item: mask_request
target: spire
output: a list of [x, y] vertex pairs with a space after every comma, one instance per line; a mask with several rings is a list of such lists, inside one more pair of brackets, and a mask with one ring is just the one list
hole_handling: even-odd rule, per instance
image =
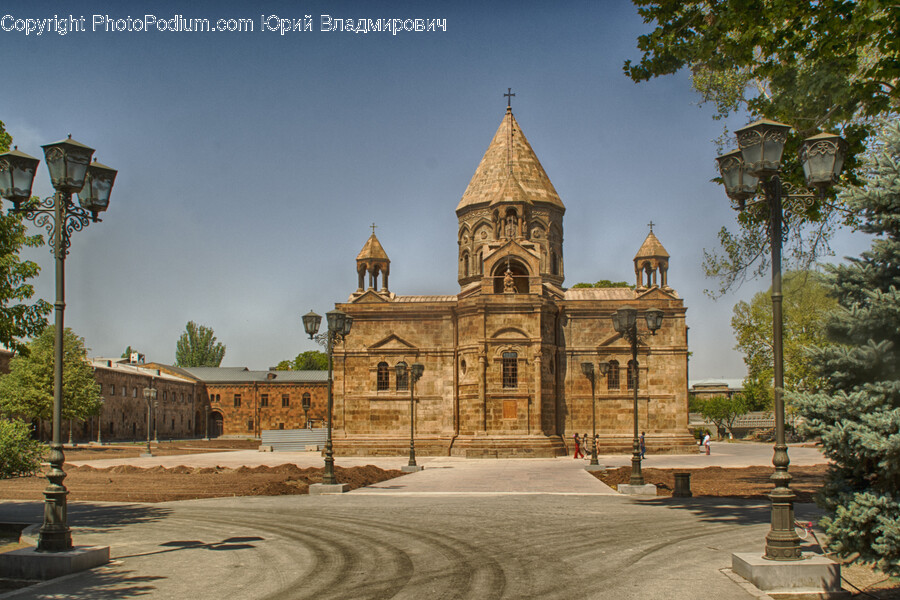
[[669, 258], [669, 255], [651, 229], [651, 230], [635, 256], [635, 260], [643, 258]]
[[504, 195], [510, 194], [518, 200], [521, 193], [528, 202], [542, 202], [551, 204], [564, 209], [563, 203], [518, 124], [509, 105], [503, 119], [457, 207], [457, 211], [472, 205], [502, 201]]

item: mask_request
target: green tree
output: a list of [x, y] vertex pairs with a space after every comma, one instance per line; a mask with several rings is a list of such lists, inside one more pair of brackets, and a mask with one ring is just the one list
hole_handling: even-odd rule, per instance
[[636, 286], [631, 285], [624, 281], [616, 282], [605, 280], [600, 280], [592, 284], [590, 283], [577, 283], [571, 287], [575, 288], [630, 288], [632, 289]]
[[[28, 301], [34, 296], [34, 287], [28, 282], [39, 274], [41, 268], [34, 262], [20, 259], [19, 253], [23, 247], [39, 247], [44, 243], [41, 235], [26, 236], [26, 228], [21, 215], [12, 215], [8, 213], [0, 216], [0, 342], [11, 350], [22, 353], [28, 351], [23, 339], [38, 335], [47, 324], [46, 316], [53, 307], [41, 298], [29, 305]], [[0, 121], [0, 152], [7, 151], [13, 139], [5, 130], [4, 124]]]
[[42, 448], [40, 443], [31, 439], [29, 425], [17, 419], [0, 418], [0, 479], [31, 475], [38, 471], [40, 467]]
[[297, 371], [306, 370], [328, 370], [328, 360], [326, 352], [314, 351], [304, 351], [297, 355], [292, 361], [286, 360], [281, 361], [275, 368], [279, 370], [293, 370]]
[[[827, 344], [825, 332], [826, 314], [838, 305], [824, 284], [822, 275], [814, 271], [787, 272], [783, 279], [783, 344], [785, 389], [792, 391], [816, 390], [823, 384], [823, 380], [808, 363], [807, 352], [810, 347]], [[772, 309], [770, 291], [755, 294], [749, 303], [741, 301], [735, 305], [731, 324], [737, 341], [735, 348], [743, 353], [748, 372], [744, 382], [745, 396], [752, 410], [770, 410], [774, 399], [772, 387], [773, 373]]]
[[223, 344], [217, 343], [213, 329], [202, 325], [199, 326], [190, 320], [186, 325], [186, 330], [177, 341], [176, 348], [176, 365], [182, 367], [219, 367], [223, 359], [226, 348]]
[[[55, 327], [48, 325], [40, 335], [28, 344], [28, 354], [14, 357], [10, 363], [10, 373], [0, 377], [0, 414], [27, 418], [50, 419], [52, 415], [53, 397]], [[64, 419], [83, 419], [98, 414], [102, 406], [99, 384], [95, 381], [92, 368], [87, 360], [87, 350], [84, 345], [84, 340], [66, 327], [63, 339], [63, 370], [62, 415]]]
[[848, 262], [830, 269], [829, 284], [841, 304], [828, 321], [827, 335], [834, 344], [815, 350], [810, 360], [829, 383], [824, 391], [796, 395], [794, 401], [805, 422], [805, 431], [822, 439], [824, 451], [832, 465], [818, 501], [827, 513], [821, 522], [827, 534], [829, 548], [843, 556], [858, 552], [860, 562], [873, 563], [885, 573], [900, 577], [900, 125], [896, 122], [885, 128], [878, 150], [872, 153], [864, 186], [849, 187], [841, 191], [844, 200], [865, 215], [860, 230], [876, 235], [869, 250]]
[[733, 434], [733, 427], [736, 420], [750, 411], [745, 399], [739, 393], [729, 397], [723, 396], [715, 396], [705, 400], [693, 400], [691, 410], [694, 412], [698, 412], [707, 420], [711, 422], [716, 426], [719, 439], [725, 431]]
[[[785, 152], [784, 178], [791, 183], [802, 183], [802, 171], [795, 156], [799, 140], [823, 130], [839, 130], [851, 149], [844, 167], [844, 181], [857, 182], [858, 155], [881, 118], [896, 116], [900, 106], [897, 84], [900, 73], [900, 21], [896, 16], [896, 9], [879, 2], [852, 2], [837, 0], [811, 3], [780, 0], [765, 2], [710, 2], [706, 0], [633, 0], [644, 20], [656, 26], [650, 33], [638, 37], [637, 46], [644, 53], [639, 63], [625, 62], [624, 72], [637, 82], [687, 69], [691, 70], [693, 84], [704, 102], [714, 102], [719, 120], [735, 110], [788, 123], [797, 132], [788, 142]], [[739, 215], [739, 232], [719, 231], [720, 250], [705, 252], [704, 268], [708, 276], [719, 279], [719, 288], [713, 295], [723, 293], [748, 275], [757, 276], [769, 270], [765, 210], [747, 210]], [[828, 241], [838, 224], [854, 225], [856, 217], [830, 195], [800, 209], [785, 212], [790, 235], [785, 254], [798, 267], [809, 267], [818, 257], [829, 253]]]

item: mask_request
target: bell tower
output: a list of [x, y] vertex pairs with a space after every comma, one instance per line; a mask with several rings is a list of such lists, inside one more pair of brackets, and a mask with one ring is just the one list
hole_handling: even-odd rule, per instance
[[482, 283], [484, 290], [504, 289], [503, 285], [488, 285], [484, 278], [503, 279], [508, 269], [516, 279], [516, 289], [532, 289], [530, 283], [523, 284], [521, 277], [538, 284], [543, 280], [560, 287], [564, 279], [562, 248], [564, 205], [508, 106], [503, 119], [457, 207], [459, 258], [458, 282], [463, 290], [476, 283]]

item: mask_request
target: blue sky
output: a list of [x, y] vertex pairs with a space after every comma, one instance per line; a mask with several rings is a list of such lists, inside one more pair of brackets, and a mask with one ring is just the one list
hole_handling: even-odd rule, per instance
[[[303, 335], [300, 316], [311, 309], [322, 314], [356, 290], [355, 257], [376, 223], [378, 236], [392, 261], [390, 288], [398, 294], [456, 294], [456, 206], [505, 111], [504, 91], [513, 88], [513, 112], [566, 206], [564, 253], [567, 286], [582, 281], [633, 280], [632, 258], [648, 232], [648, 221], [671, 256], [669, 282], [686, 301], [691, 347], [691, 378], [741, 377], [746, 373], [729, 327], [733, 304], [768, 286], [768, 281], [753, 282], [714, 302], [701, 293], [715, 284], [702, 276], [702, 249], [715, 247], [718, 228], [734, 225], [735, 215], [714, 177], [715, 138], [722, 130], [709, 107], [699, 107], [686, 73], [636, 85], [621, 72], [625, 59], [639, 59], [635, 38], [649, 29], [630, 2], [615, 0], [571, 2], [338, 2], [294, 1], [254, 2], [3, 2], [0, 25], [26, 19], [85, 17], [86, 31], [37, 35], [0, 29], [5, 81], [0, 117], [21, 150], [41, 157], [40, 145], [71, 136], [97, 149], [98, 159], [120, 171], [104, 221], [74, 235], [67, 267], [67, 324], [85, 338], [93, 356], [117, 356], [130, 344], [157, 362], [173, 362], [176, 341], [189, 319], [212, 327], [227, 349], [223, 365], [263, 369], [316, 346]], [[253, 19], [254, 32], [91, 32], [94, 17]], [[360, 19], [446, 19], [446, 32], [357, 33], [321, 31], [321, 16]], [[313, 32], [260, 32], [261, 15], [292, 19], [312, 15]], [[45, 247], [27, 254], [44, 267], [36, 286], [40, 296], [53, 299], [53, 259]], [[861, 234], [840, 234], [834, 245], [838, 256], [856, 254], [869, 243]], [[49, 196], [49, 180], [42, 164], [34, 191]]]

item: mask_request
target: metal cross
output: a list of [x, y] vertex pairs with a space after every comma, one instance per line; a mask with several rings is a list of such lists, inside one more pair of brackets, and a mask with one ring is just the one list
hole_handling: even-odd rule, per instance
[[517, 94], [511, 92], [511, 88], [508, 88], [508, 93], [503, 94], [505, 95], [503, 96], [508, 98], [508, 108], [511, 108], [511, 97], [513, 97]]
[[653, 231], [653, 226], [655, 225], [651, 220], [648, 225], [649, 225], [651, 234]]
[[377, 226], [376, 226], [374, 222], [369, 226], [372, 228], [372, 232], [373, 236], [375, 234], [375, 230]]

